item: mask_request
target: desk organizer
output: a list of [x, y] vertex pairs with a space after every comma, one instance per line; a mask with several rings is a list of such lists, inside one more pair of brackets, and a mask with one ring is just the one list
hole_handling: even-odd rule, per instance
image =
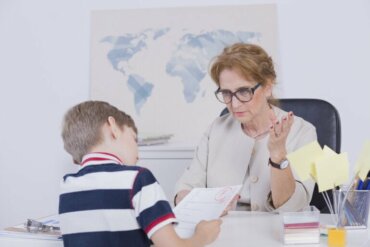
[[370, 190], [336, 190], [335, 193], [336, 198], [339, 205], [336, 205], [336, 208], [340, 208], [338, 212], [339, 218], [338, 226], [343, 227], [347, 229], [366, 229], [368, 225], [368, 221], [370, 200]]
[[300, 211], [296, 212], [286, 212], [282, 213], [284, 230], [283, 231], [283, 238], [284, 244], [312, 244], [320, 242], [320, 227], [319, 219], [320, 211], [314, 206], [309, 206]]

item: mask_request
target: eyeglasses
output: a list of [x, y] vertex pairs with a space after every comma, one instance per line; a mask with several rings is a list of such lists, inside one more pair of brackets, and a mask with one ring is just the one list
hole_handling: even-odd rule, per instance
[[232, 97], [235, 96], [239, 101], [244, 103], [252, 100], [254, 93], [256, 90], [261, 84], [259, 83], [257, 83], [257, 85], [251, 88], [247, 87], [243, 87], [234, 92], [232, 92], [229, 90], [222, 90], [219, 88], [215, 91], [215, 95], [218, 100], [222, 103], [227, 104], [231, 102], [232, 101]]

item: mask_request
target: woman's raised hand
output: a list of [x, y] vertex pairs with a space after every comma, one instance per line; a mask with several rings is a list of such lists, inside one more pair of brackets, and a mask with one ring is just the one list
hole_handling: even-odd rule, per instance
[[276, 117], [272, 112], [270, 119], [271, 119], [271, 124], [269, 134], [268, 148], [270, 153], [270, 157], [272, 161], [277, 162], [279, 162], [285, 159], [287, 153], [286, 150], [286, 140], [293, 122], [294, 118], [293, 112], [289, 112], [286, 116], [282, 117], [279, 121]]

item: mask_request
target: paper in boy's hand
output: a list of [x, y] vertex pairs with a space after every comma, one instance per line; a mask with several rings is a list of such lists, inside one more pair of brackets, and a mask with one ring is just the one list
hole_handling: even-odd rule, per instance
[[228, 186], [216, 188], [194, 188], [173, 210], [179, 223], [174, 227], [178, 235], [183, 238], [187, 238], [192, 236], [194, 232], [196, 225], [202, 220], [211, 220], [219, 218], [223, 212], [227, 207], [232, 200], [239, 192], [242, 186], [243, 185], [238, 185], [234, 186]]

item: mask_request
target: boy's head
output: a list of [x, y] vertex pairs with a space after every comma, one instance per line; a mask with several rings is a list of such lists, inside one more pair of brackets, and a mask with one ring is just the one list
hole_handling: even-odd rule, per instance
[[[71, 108], [66, 114], [64, 118], [62, 130], [62, 136], [65, 150], [71, 155], [75, 163], [81, 163], [82, 157], [88, 153], [93, 151], [92, 149], [97, 146], [109, 143], [110, 147], [104, 148], [106, 150], [96, 150], [99, 151], [109, 151], [109, 149], [114, 149], [114, 143], [118, 143], [118, 141], [122, 141], [123, 136], [123, 132], [125, 132], [125, 139], [133, 137], [131, 133], [137, 134], [137, 129], [133, 120], [130, 116], [119, 110], [115, 107], [105, 102], [99, 101], [86, 101]], [[119, 145], [117, 149], [121, 148]], [[119, 149], [118, 152], [122, 152]]]

